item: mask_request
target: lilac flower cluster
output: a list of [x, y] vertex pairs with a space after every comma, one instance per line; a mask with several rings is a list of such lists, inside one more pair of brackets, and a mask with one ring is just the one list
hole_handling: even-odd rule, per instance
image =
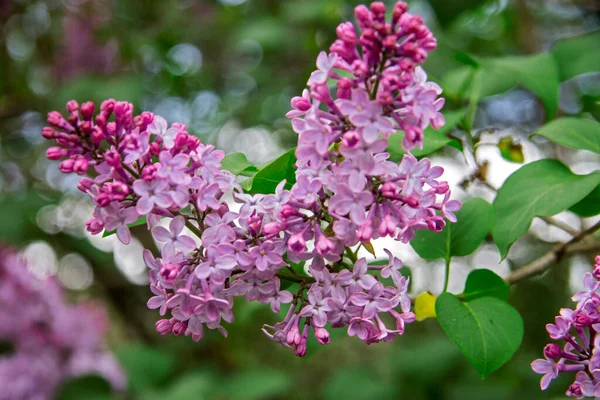
[[600, 256], [596, 256], [593, 273], [586, 273], [584, 279], [584, 290], [575, 294], [572, 298], [577, 304], [574, 310], [564, 308], [560, 310], [560, 316], [555, 317], [555, 324], [548, 324], [546, 328], [551, 339], [556, 341], [561, 340], [565, 342], [562, 349], [557, 343], [549, 343], [544, 349], [544, 359], [535, 360], [531, 365], [533, 370], [539, 374], [543, 374], [541, 381], [541, 389], [546, 390], [553, 379], [557, 378], [560, 373], [576, 373], [575, 380], [566, 392], [567, 396], [579, 399], [584, 398], [600, 398], [600, 349], [600, 304]]
[[[414, 64], [423, 61], [428, 51], [435, 47], [435, 40], [419, 18], [406, 13], [405, 3], [396, 3], [391, 24], [384, 22], [385, 8], [380, 2], [355, 8], [362, 34], [359, 39], [350, 22], [341, 25], [330, 55], [322, 53], [308, 83], [312, 89], [292, 100], [291, 122], [298, 135], [296, 182], [286, 190], [286, 181], [281, 182], [273, 194], [245, 194], [233, 175], [220, 168], [224, 153], [190, 135], [183, 124], [168, 125], [162, 117], [146, 112], [134, 117], [129, 103], [106, 100], [93, 120], [94, 104], [69, 102], [67, 119], [52, 111], [42, 136], [56, 140], [59, 146], [48, 149], [50, 159], [64, 159], [58, 167], [64, 172], [83, 174], [91, 165], [97, 173], [94, 179], [82, 178], [78, 188], [91, 196], [97, 208], [86, 227], [93, 234], [113, 229], [124, 244], [131, 240], [128, 225], [143, 216], [156, 241], [164, 243], [159, 258], [146, 249], [143, 257], [150, 270], [152, 296], [147, 305], [166, 317], [155, 324], [160, 334], [188, 335], [199, 341], [207, 327], [228, 334], [221, 322], [233, 322], [233, 297], [269, 304], [274, 312], [280, 312], [281, 304], [290, 304], [282, 322], [262, 328], [268, 337], [304, 356], [310, 330], [321, 344], [329, 343], [328, 327], [347, 327], [348, 334], [369, 343], [393, 340], [414, 318], [407, 293], [408, 280], [399, 273], [402, 263], [388, 252], [388, 265], [373, 266], [356, 256], [360, 245], [370, 248], [372, 239], [388, 236], [407, 243], [418, 229], [442, 230], [446, 219], [453, 221], [461, 203], [451, 199], [448, 183], [437, 180], [444, 170], [407, 154], [399, 165], [388, 160], [387, 137], [397, 129], [404, 129], [406, 150], [422, 142], [422, 128], [443, 125], [443, 117], [438, 112], [443, 103], [437, 85], [426, 82], [424, 72]], [[328, 79], [337, 80], [338, 93], [336, 101], [329, 95]], [[282, 279], [296, 283], [296, 294], [281, 289]], [[241, 205], [238, 212], [230, 210], [229, 197]], [[384, 317], [393, 321], [393, 329], [385, 326]], [[353, 75], [341, 79], [342, 70]], [[163, 217], [169, 225], [158, 223]]]
[[53, 280], [41, 281], [32, 276], [22, 258], [9, 249], [0, 248], [0, 343], [9, 344], [12, 351], [0, 354], [0, 400], [29, 399], [41, 400], [54, 398], [55, 391], [62, 382], [72, 377], [91, 374], [99, 374], [109, 381], [116, 390], [123, 390], [125, 386], [125, 378], [118, 364], [111, 353], [104, 347], [103, 338], [107, 324], [104, 310], [97, 304], [88, 303], [68, 304], [65, 300], [60, 286]]

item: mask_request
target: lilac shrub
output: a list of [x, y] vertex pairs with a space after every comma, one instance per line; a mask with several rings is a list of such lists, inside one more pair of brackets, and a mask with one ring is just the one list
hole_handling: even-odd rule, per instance
[[550, 343], [544, 349], [544, 359], [535, 360], [531, 365], [533, 370], [539, 374], [543, 374], [540, 385], [542, 390], [546, 390], [553, 379], [557, 378], [560, 373], [575, 373], [575, 380], [566, 392], [567, 396], [577, 398], [600, 398], [600, 354], [598, 350], [600, 346], [600, 301], [600, 256], [596, 256], [593, 273], [586, 273], [584, 277], [584, 290], [577, 293], [571, 298], [577, 303], [574, 309], [563, 308], [555, 319], [555, 324], [547, 324], [546, 329], [551, 339], [556, 341], [563, 340], [565, 345], [561, 348], [557, 343]]
[[[166, 317], [155, 323], [159, 334], [190, 335], [196, 342], [204, 336], [205, 329], [216, 329], [227, 335], [223, 322], [232, 323], [234, 297], [269, 304], [275, 314], [287, 306], [282, 322], [262, 328], [267, 336], [303, 357], [310, 331], [322, 345], [329, 342], [329, 328], [346, 328], [349, 335], [370, 343], [394, 340], [415, 318], [407, 292], [409, 280], [400, 274], [401, 261], [389, 253], [388, 265], [369, 265], [366, 259], [356, 257], [360, 245], [370, 248], [372, 240], [387, 236], [407, 244], [419, 229], [442, 230], [447, 220], [456, 221], [453, 212], [460, 208], [460, 202], [451, 199], [448, 183], [438, 179], [444, 170], [410, 154], [412, 148], [422, 146], [424, 128], [443, 126], [441, 88], [429, 81], [420, 66], [437, 42], [419, 17], [406, 13], [406, 3], [398, 2], [393, 9], [391, 22], [386, 22], [383, 2], [355, 8], [359, 31], [348, 21], [336, 28], [339, 39], [317, 57], [317, 70], [311, 74], [302, 96], [291, 99], [292, 110], [287, 114], [298, 137], [295, 183], [282, 181], [273, 194], [246, 194], [234, 175], [220, 167], [224, 153], [190, 135], [183, 124], [168, 125], [164, 118], [146, 111], [134, 117], [132, 104], [107, 99], [94, 119], [94, 103], [67, 102], [68, 117], [52, 111], [42, 135], [58, 143], [47, 151], [48, 158], [60, 161], [60, 171], [83, 175], [92, 167], [94, 178], [82, 177], [78, 188], [90, 196], [96, 207], [86, 229], [93, 234], [115, 230], [120, 241], [126, 244], [130, 241], [129, 225], [143, 216], [156, 241], [164, 243], [159, 258], [144, 250], [153, 295], [147, 305]], [[399, 164], [389, 161], [387, 137], [399, 130], [404, 132], [403, 146], [407, 152]], [[295, 293], [282, 289], [282, 279], [298, 284]], [[228, 197], [240, 204], [238, 213], [231, 210]], [[163, 219], [169, 220], [168, 228], [158, 223]], [[303, 271], [292, 266], [304, 265]]]
[[67, 303], [61, 288], [53, 279], [39, 280], [30, 273], [27, 266], [19, 256], [10, 249], [0, 248], [0, 342], [9, 344], [12, 351], [0, 355], [0, 399], [5, 400], [24, 399], [41, 400], [54, 398], [54, 393], [62, 382], [74, 377], [92, 374], [102, 375], [117, 390], [123, 390], [125, 386], [125, 378], [116, 360], [105, 346], [103, 340], [107, 325], [107, 316], [99, 304], [89, 302]]

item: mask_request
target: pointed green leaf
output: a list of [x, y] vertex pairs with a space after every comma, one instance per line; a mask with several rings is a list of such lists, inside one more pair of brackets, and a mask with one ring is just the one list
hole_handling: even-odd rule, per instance
[[600, 184], [600, 171], [595, 172], [588, 175], [575, 175], [563, 164], [557, 160], [545, 159], [525, 165], [515, 172], [508, 178], [500, 189], [493, 204], [496, 218], [492, 231], [493, 237], [502, 257], [506, 257], [511, 245], [522, 235], [527, 232], [534, 217], [539, 216], [552, 216], [565, 210], [579, 202]]
[[492, 206], [487, 202], [480, 198], [473, 198], [466, 201], [460, 210], [456, 213], [457, 219], [457, 223], [448, 223], [442, 232], [437, 233], [426, 230], [417, 231], [414, 239], [410, 241], [411, 245], [420, 256], [425, 259], [443, 259], [448, 260], [453, 256], [465, 256], [474, 252], [485, 239], [489, 232], [492, 226], [494, 218]]
[[600, 186], [597, 186], [592, 192], [579, 202], [573, 206], [568, 209], [581, 217], [591, 217], [600, 214]]
[[437, 299], [435, 309], [439, 323], [443, 330], [476, 369], [483, 378], [493, 372], [509, 361], [520, 346], [524, 331], [522, 318], [516, 310], [506, 302], [494, 297], [481, 297], [469, 302], [462, 302], [455, 296], [447, 292], [441, 294]]
[[261, 193], [265, 194], [274, 193], [277, 186], [282, 180], [286, 180], [285, 188], [289, 190], [295, 182], [295, 164], [296, 160], [294, 148], [285, 153], [281, 156], [261, 169], [252, 177], [242, 183], [242, 188], [247, 192], [252, 194]]
[[553, 45], [551, 51], [558, 65], [560, 73], [561, 81], [564, 81], [581, 74], [589, 72], [600, 71], [600, 29], [592, 32], [577, 36], [560, 40]]
[[470, 272], [467, 278], [464, 291], [461, 298], [466, 301], [470, 301], [480, 297], [489, 296], [498, 298], [505, 301], [508, 296], [509, 292], [508, 284], [499, 276], [490, 270], [486, 269], [477, 269]]
[[227, 170], [236, 175], [240, 175], [251, 176], [258, 172], [258, 168], [253, 165], [249, 163], [244, 153], [235, 152], [237, 153], [232, 153], [225, 156], [221, 163], [222, 165], [222, 169]]
[[546, 137], [556, 143], [566, 147], [591, 151], [600, 154], [600, 124], [595, 120], [570, 117], [567, 117], [558, 119], [547, 124], [538, 129], [534, 134]]

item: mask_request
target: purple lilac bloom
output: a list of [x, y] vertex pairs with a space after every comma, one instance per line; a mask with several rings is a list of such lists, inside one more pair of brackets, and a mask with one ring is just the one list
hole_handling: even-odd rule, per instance
[[575, 373], [575, 380], [566, 392], [567, 396], [579, 399], [584, 398], [600, 398], [600, 354], [598, 350], [600, 343], [599, 327], [600, 329], [600, 314], [597, 309], [600, 304], [600, 280], [600, 256], [596, 256], [593, 273], [587, 273], [584, 278], [585, 289], [573, 296], [573, 300], [579, 303], [572, 309], [562, 309], [559, 316], [555, 317], [555, 324], [548, 324], [546, 328], [552, 340], [565, 342], [563, 348], [555, 343], [548, 344], [544, 349], [544, 359], [537, 359], [530, 365], [535, 373], [542, 374], [540, 385], [542, 390], [546, 390], [552, 381], [562, 373]]

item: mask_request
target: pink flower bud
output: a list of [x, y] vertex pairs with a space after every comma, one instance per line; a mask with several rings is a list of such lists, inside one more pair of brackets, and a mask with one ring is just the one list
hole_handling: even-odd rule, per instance
[[325, 83], [321, 83], [323, 84], [314, 84], [311, 88], [311, 94], [313, 98], [319, 101], [321, 101], [325, 103], [330, 103], [333, 101], [331, 97], [331, 94], [329, 89]]
[[337, 97], [341, 99], [350, 99], [351, 97], [352, 82], [349, 78], [343, 77], [345, 78], [340, 79], [337, 84]]
[[366, 222], [357, 229], [357, 237], [360, 241], [365, 242], [367, 242], [371, 240], [373, 236], [373, 229], [370, 221], [366, 220], [368, 221]]
[[46, 150], [46, 157], [51, 160], [58, 160], [67, 156], [67, 150], [57, 147], [51, 147]]
[[371, 22], [371, 14], [368, 8], [364, 5], [360, 5], [355, 8], [355, 14], [357, 21], [358, 24], [361, 29], [364, 29], [370, 26]]
[[115, 100], [113, 99], [109, 99], [102, 102], [100, 108], [103, 113], [108, 115], [112, 113], [114, 109], [115, 104]]
[[370, 9], [373, 14], [374, 17], [379, 18], [384, 18], [385, 16], [386, 8], [384, 3], [382, 2], [374, 2], [370, 4]]
[[156, 176], [157, 172], [157, 168], [153, 165], [146, 165], [142, 171], [142, 173], [141, 178], [147, 181], [149, 181], [153, 180]]
[[401, 1], [398, 1], [394, 6], [392, 16], [392, 23], [395, 25], [400, 18], [406, 11], [408, 7], [406, 3]]
[[266, 224], [265, 224], [263, 228], [263, 232], [267, 237], [271, 237], [276, 235], [281, 231], [281, 227], [279, 223], [277, 222], [270, 222]]
[[169, 319], [162, 319], [158, 320], [155, 324], [156, 329], [158, 333], [164, 336], [170, 333], [172, 329], [172, 325]]
[[329, 344], [330, 340], [330, 336], [328, 331], [324, 328], [320, 327], [314, 327], [314, 335], [318, 342], [322, 345], [324, 345]]
[[177, 149], [181, 149], [186, 146], [186, 145], [188, 141], [188, 135], [185, 133], [181, 132], [179, 133], [178, 133], [175, 139], [175, 146]]
[[358, 77], [363, 77], [367, 75], [369, 70], [368, 65], [363, 61], [358, 59], [352, 62], [351, 68], [353, 73], [354, 74]]
[[93, 128], [91, 121], [81, 121], [80, 126], [79, 124], [80, 131], [86, 134], [90, 134], [92, 132]]
[[173, 324], [172, 331], [175, 336], [178, 336], [185, 332], [187, 328], [187, 323], [180, 321], [178, 321]]
[[89, 178], [85, 177], [81, 178], [77, 186], [78, 190], [85, 193], [89, 190], [90, 190], [93, 185], [95, 184], [93, 180]]
[[561, 357], [562, 353], [562, 349], [557, 344], [553, 343], [546, 345], [544, 349], [544, 355], [549, 358], [552, 359], [557, 359]]
[[108, 193], [102, 192], [103, 193], [99, 193], [95, 200], [95, 203], [100, 207], [104, 207], [108, 206], [111, 202], [111, 199]]
[[252, 215], [248, 220], [248, 226], [251, 231], [255, 233], [259, 232], [261, 228], [262, 224], [262, 217], [257, 215]]
[[289, 251], [297, 253], [301, 253], [305, 251], [306, 249], [306, 243], [303, 237], [304, 233], [304, 231], [302, 231], [293, 235], [292, 235], [288, 241], [288, 247]]
[[72, 159], [68, 159], [59, 163], [59, 169], [64, 173], [72, 173], [74, 169], [74, 167], [75, 161]]
[[311, 105], [310, 100], [304, 97], [298, 96], [296, 96], [292, 98], [290, 103], [292, 108], [299, 111], [304, 112], [308, 111], [311, 107]]
[[104, 227], [104, 226], [100, 221], [95, 218], [92, 218], [86, 222], [86, 230], [92, 234], [93, 235], [99, 234], [99, 233], [103, 231]]
[[110, 151], [105, 152], [105, 159], [107, 164], [112, 167], [117, 168], [121, 166], [121, 157], [119, 153], [117, 151], [113, 150], [108, 150]]
[[49, 127], [44, 127], [42, 130], [42, 136], [46, 139], [52, 139], [55, 137], [56, 133], [56, 132], [53, 128]]
[[74, 113], [78, 111], [79, 109], [79, 105], [76, 100], [71, 100], [66, 103], [66, 108], [69, 113]]
[[400, 192], [400, 188], [393, 182], [385, 182], [381, 187], [381, 192], [384, 197], [391, 198], [396, 198], [396, 196], [398, 196]]
[[432, 217], [427, 220], [427, 224], [429, 229], [434, 232], [441, 232], [443, 229], [445, 225], [445, 221], [440, 217]]
[[386, 37], [385, 38], [383, 42], [383, 46], [388, 49], [392, 49], [396, 47], [398, 40], [398, 38], [394, 35], [390, 35]]
[[353, 24], [350, 22], [344, 22], [339, 25], [336, 29], [336, 33], [340, 40], [350, 45], [354, 46], [357, 42], [357, 38], [355, 30]]
[[73, 165], [73, 171], [78, 174], [81, 175], [85, 174], [87, 170], [89, 165], [87, 160], [84, 158], [79, 157], [81, 158], [76, 159]]
[[358, 147], [360, 144], [361, 137], [358, 132], [354, 131], [349, 131], [344, 134], [344, 135], [342, 139], [342, 144], [347, 148], [352, 149]]
[[80, 112], [84, 120], [91, 120], [95, 109], [95, 106], [93, 102], [89, 101], [84, 103], [81, 106]]

